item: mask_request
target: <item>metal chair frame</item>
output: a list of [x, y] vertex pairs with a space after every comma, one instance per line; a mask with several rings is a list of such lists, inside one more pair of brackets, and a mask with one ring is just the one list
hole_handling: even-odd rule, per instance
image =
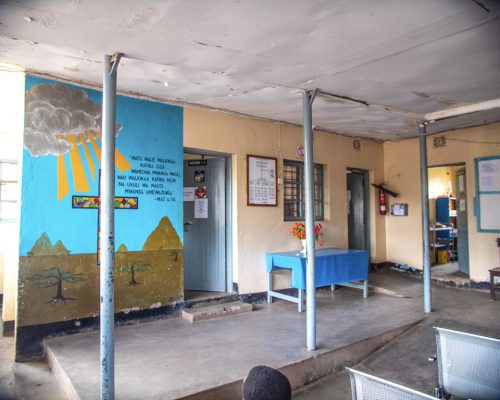
[[478, 400], [500, 400], [500, 340], [453, 330], [435, 327], [439, 381], [439, 385], [436, 389], [436, 396], [447, 399], [450, 395], [462, 398]]
[[349, 368], [346, 368], [348, 371], [351, 383], [352, 400], [423, 400], [436, 399], [435, 397], [422, 393], [412, 389], [360, 371]]

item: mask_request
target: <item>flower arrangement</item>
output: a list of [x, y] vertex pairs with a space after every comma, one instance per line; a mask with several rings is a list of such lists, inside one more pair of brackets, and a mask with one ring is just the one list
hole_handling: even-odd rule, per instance
[[[293, 225], [292, 230], [292, 236], [293, 236], [301, 240], [305, 240], [306, 238], [306, 231], [304, 223], [300, 222], [297, 222]], [[321, 246], [325, 243], [323, 239], [322, 240], [323, 235], [321, 222], [314, 227], [314, 237], [316, 241], [319, 241], [319, 245]]]

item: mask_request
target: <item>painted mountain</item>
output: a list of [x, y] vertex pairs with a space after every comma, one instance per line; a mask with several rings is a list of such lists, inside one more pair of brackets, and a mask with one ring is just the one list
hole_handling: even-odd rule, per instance
[[70, 253], [65, 247], [59, 239], [53, 246], [49, 238], [46, 233], [42, 233], [39, 239], [35, 243], [31, 250], [27, 253], [31, 256], [34, 255], [66, 255]]
[[182, 249], [182, 244], [176, 231], [171, 222], [167, 216], [166, 216], [161, 219], [159, 224], [148, 237], [142, 249], [146, 251], [151, 250], [161, 250]]

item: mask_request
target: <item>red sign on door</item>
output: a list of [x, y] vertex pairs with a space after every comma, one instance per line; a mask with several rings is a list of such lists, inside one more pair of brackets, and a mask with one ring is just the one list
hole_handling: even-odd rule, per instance
[[207, 188], [204, 186], [200, 186], [195, 189], [195, 197], [199, 199], [207, 198]]

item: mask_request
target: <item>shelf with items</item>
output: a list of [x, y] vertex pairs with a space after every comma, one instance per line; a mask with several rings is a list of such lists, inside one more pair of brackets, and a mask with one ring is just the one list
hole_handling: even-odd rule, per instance
[[456, 260], [457, 254], [456, 247], [457, 229], [457, 199], [454, 197], [440, 197], [436, 199], [436, 227], [446, 227], [447, 229], [438, 231], [435, 233], [436, 237], [436, 241], [438, 241], [445, 244], [443, 250], [449, 250], [449, 260]]
[[[431, 259], [431, 264], [440, 264], [448, 262], [452, 259], [454, 254], [456, 253], [455, 248], [456, 248], [455, 244], [456, 230], [451, 226], [445, 226], [441, 224], [437, 224], [430, 227], [430, 237]], [[439, 251], [446, 251], [446, 262], [442, 262], [439, 258]], [[443, 237], [439, 237], [440, 234]]]

